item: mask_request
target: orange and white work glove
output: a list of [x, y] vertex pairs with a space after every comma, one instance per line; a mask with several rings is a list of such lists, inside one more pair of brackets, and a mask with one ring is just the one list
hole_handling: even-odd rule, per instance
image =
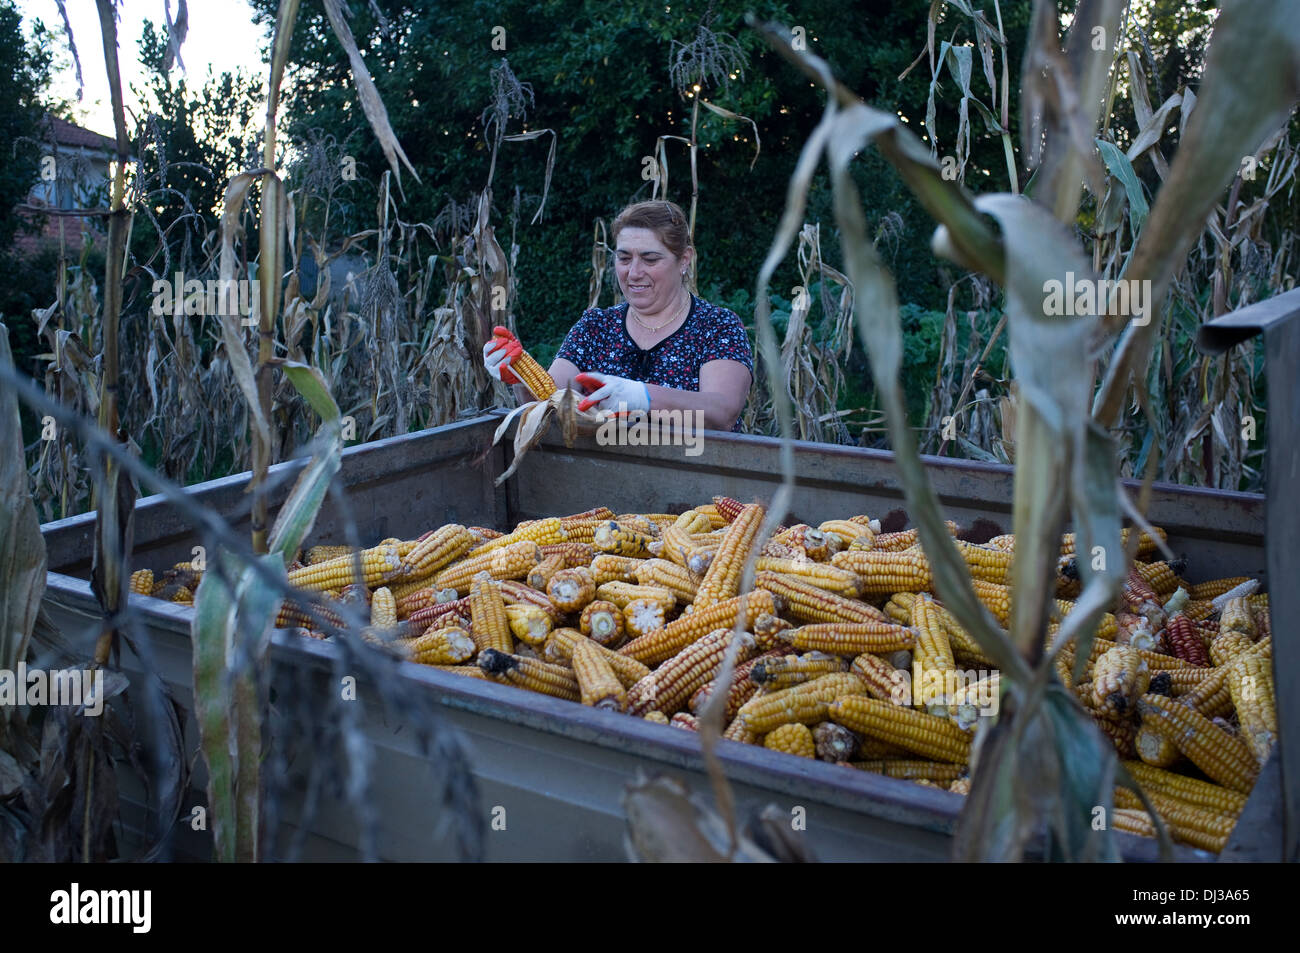
[[483, 351], [484, 365], [490, 375], [508, 385], [513, 385], [521, 382], [519, 378], [510, 368], [510, 362], [522, 353], [522, 345], [513, 335], [505, 336], [495, 334], [484, 346]]
[[648, 387], [642, 382], [597, 372], [584, 372], [575, 376], [575, 381], [584, 387], [587, 395], [578, 405], [579, 410], [585, 411], [594, 406], [608, 412], [649, 411], [651, 402]]

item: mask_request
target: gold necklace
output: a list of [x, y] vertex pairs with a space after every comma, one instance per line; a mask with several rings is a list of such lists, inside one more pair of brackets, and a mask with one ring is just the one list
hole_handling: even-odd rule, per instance
[[[683, 316], [681, 311], [668, 321], [657, 326], [651, 326], [642, 321], [636, 310], [629, 302], [629, 309], [634, 320], [644, 328], [653, 332], [656, 332], [673, 323]], [[687, 307], [689, 308], [691, 299], [688, 293], [688, 300]]]

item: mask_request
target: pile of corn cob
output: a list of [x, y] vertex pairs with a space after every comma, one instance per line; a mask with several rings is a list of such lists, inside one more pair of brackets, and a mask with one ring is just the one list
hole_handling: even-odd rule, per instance
[[[999, 675], [973, 639], [938, 600], [916, 530], [882, 534], [879, 523], [865, 516], [781, 528], [770, 541], [759, 538], [763, 506], [717, 497], [683, 514], [616, 514], [604, 508], [521, 523], [509, 533], [451, 523], [410, 541], [390, 539], [357, 554], [344, 547], [314, 546], [288, 569], [291, 585], [369, 609], [364, 638], [411, 661], [457, 675], [495, 681], [693, 731], [740, 617], [736, 671], [725, 690], [726, 738], [967, 794], [971, 744], [980, 714], [996, 711]], [[1223, 846], [1276, 734], [1266, 598], [1249, 579], [1227, 579], [1193, 585], [1180, 578], [1181, 567], [1155, 560], [1157, 542], [1143, 533], [1119, 606], [1104, 617], [1082, 682], [1072, 682], [1073, 646], [1059, 655], [1057, 674], [1092, 713], [1178, 840], [1214, 851]], [[1009, 622], [1014, 537], [998, 536], [981, 545], [957, 539], [981, 601], [1004, 627]], [[1079, 589], [1071, 535], [1063, 538], [1054, 630]], [[1133, 793], [1117, 788], [1115, 827], [1141, 834], [1154, 830]], [[303, 607], [285, 602], [276, 624], [322, 639]], [[742, 567], [753, 548], [759, 549], [753, 590], [740, 592]]]

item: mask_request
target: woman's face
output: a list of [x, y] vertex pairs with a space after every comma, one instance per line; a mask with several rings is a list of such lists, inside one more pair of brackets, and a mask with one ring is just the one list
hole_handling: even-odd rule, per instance
[[651, 229], [627, 226], [620, 231], [615, 249], [615, 267], [620, 289], [627, 300], [642, 314], [655, 314], [675, 306], [683, 284], [682, 271], [689, 265], [689, 248], [680, 259], [672, 255]]

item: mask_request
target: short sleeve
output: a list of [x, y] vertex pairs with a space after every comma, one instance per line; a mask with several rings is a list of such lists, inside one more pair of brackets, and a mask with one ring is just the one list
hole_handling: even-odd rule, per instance
[[704, 338], [701, 355], [700, 365], [717, 360], [732, 360], [743, 364], [753, 373], [753, 358], [747, 331], [738, 315], [727, 309], [717, 309]]

